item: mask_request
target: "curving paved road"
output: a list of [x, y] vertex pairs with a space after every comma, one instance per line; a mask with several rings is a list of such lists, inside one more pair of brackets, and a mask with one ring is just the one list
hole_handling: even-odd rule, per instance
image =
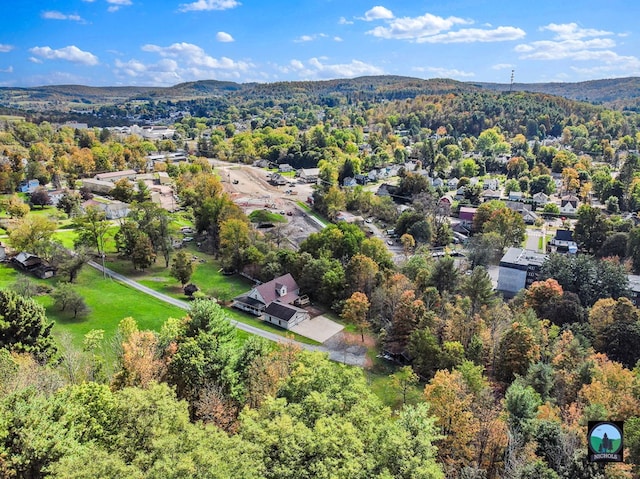
[[[334, 361], [356, 366], [363, 366], [366, 358], [364, 352], [358, 348], [354, 348], [343, 344], [338, 344], [333, 348], [311, 345], [292, 340], [289, 340], [281, 336], [232, 319], [228, 318], [232, 325], [239, 329], [275, 342], [289, 341], [303, 349], [310, 351], [328, 353], [330, 358]], [[113, 279], [167, 303], [188, 311], [191, 307], [187, 302], [172, 297], [156, 291], [118, 273], [109, 269], [94, 261], [88, 261], [89, 265]]]

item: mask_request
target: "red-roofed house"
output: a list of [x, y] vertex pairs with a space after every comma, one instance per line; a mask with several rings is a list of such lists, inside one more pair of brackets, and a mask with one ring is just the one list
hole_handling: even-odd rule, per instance
[[255, 287], [246, 294], [234, 298], [233, 306], [237, 308], [258, 316], [262, 315], [266, 308], [275, 301], [277, 301], [282, 304], [293, 304], [299, 297], [299, 287], [290, 273]]

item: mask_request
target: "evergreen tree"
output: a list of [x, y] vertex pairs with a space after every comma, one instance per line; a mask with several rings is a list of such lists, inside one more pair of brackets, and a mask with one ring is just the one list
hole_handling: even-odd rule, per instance
[[51, 360], [55, 355], [57, 351], [51, 332], [54, 323], [48, 321], [46, 317], [44, 307], [31, 298], [25, 298], [10, 290], [0, 290], [0, 347], [11, 351], [29, 353], [40, 361], [45, 362]]

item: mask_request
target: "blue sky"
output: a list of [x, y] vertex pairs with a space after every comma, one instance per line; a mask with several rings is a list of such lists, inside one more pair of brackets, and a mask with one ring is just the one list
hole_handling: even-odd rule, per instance
[[0, 22], [0, 86], [29, 86], [57, 84], [170, 86], [185, 81], [212, 79], [251, 82], [313, 80], [387, 74], [419, 77], [508, 83], [513, 69], [516, 82], [578, 81], [640, 75], [640, 2], [624, 0], [540, 0], [534, 1], [474, 0], [431, 1], [409, 0], [124, 0], [20, 1], [0, 0], [3, 12]]

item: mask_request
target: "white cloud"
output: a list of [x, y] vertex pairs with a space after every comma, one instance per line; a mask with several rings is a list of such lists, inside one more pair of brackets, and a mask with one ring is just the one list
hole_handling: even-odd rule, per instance
[[42, 19], [64, 20], [68, 20], [81, 22], [85, 21], [79, 15], [75, 14], [65, 14], [61, 12], [57, 11], [44, 11], [41, 15]]
[[228, 69], [241, 71], [245, 71], [249, 69], [251, 65], [249, 63], [241, 61], [237, 62], [228, 58], [224, 57], [217, 59], [210, 56], [200, 47], [194, 44], [184, 42], [180, 43], [175, 43], [167, 47], [162, 47], [151, 44], [142, 46], [143, 51], [158, 53], [161, 57], [176, 58], [190, 67], [201, 67], [213, 69]]
[[184, 4], [180, 5], [179, 11], [183, 12], [194, 11], [201, 11], [224, 10], [231, 9], [241, 5], [237, 0], [198, 0], [192, 3]]
[[342, 42], [343, 40], [342, 38], [338, 36], [334, 36], [333, 39], [334, 41], [338, 42]]
[[439, 67], [428, 67], [426, 68], [420, 67], [413, 68], [414, 71], [430, 73], [438, 77], [443, 78], [465, 78], [474, 77], [476, 73], [468, 72], [456, 69], [450, 69]]
[[522, 29], [513, 27], [505, 27], [501, 26], [491, 30], [472, 28], [458, 30], [441, 34], [423, 37], [416, 39], [416, 43], [463, 43], [486, 42], [493, 42], [517, 40], [523, 38], [526, 34]]
[[6, 53], [11, 51], [15, 48], [14, 47], [13, 45], [5, 44], [0, 44], [0, 53]]
[[150, 64], [146, 64], [134, 59], [124, 62], [116, 58], [115, 65], [115, 71], [116, 75], [140, 80], [146, 84], [157, 84], [170, 85], [178, 83], [183, 80], [179, 73], [179, 67], [177, 61], [170, 59], [162, 59], [156, 63]]
[[169, 85], [181, 82], [205, 79], [221, 79], [238, 80], [250, 72], [257, 73], [253, 71], [254, 65], [246, 61], [238, 61], [225, 57], [215, 58], [210, 56], [199, 46], [183, 42], [164, 47], [151, 44], [142, 46], [142, 51], [158, 54], [161, 58], [156, 62], [147, 63], [136, 59], [132, 59], [128, 61], [115, 60], [114, 71], [118, 77], [135, 80], [137, 84], [158, 84]]
[[601, 59], [605, 57], [616, 56], [615, 52], [607, 51], [617, 46], [613, 38], [605, 38], [614, 35], [609, 31], [581, 28], [576, 23], [558, 24], [553, 23], [540, 28], [541, 31], [549, 31], [555, 34], [551, 40], [542, 40], [516, 46], [515, 51], [521, 54], [522, 59], [549, 60], [562, 60], [566, 59], [583, 60], [590, 60]]
[[45, 74], [30, 76], [20, 82], [24, 85], [42, 85], [79, 84], [79, 85], [91, 83], [91, 78], [74, 74], [68, 72], [56, 71], [49, 71]]
[[317, 33], [319, 34], [303, 35], [295, 39], [294, 40], [295, 43], [304, 43], [313, 41], [320, 38], [326, 38], [328, 35], [324, 33]]
[[495, 64], [490, 67], [494, 70], [514, 69], [514, 65], [513, 64], [503, 63], [498, 63], [500, 64]]
[[630, 57], [626, 62], [601, 65], [594, 66], [589, 68], [583, 68], [572, 66], [571, 70], [582, 75], [587, 76], [592, 78], [605, 76], [609, 77], [618, 76], [636, 76], [640, 75], [640, 60], [634, 57]]
[[[640, 70], [640, 61], [637, 57], [620, 55], [614, 50], [617, 45], [613, 38], [614, 32], [579, 27], [576, 23], [557, 24], [553, 23], [540, 28], [543, 32], [548, 31], [554, 34], [550, 40], [541, 40], [517, 45], [514, 50], [519, 53], [521, 59], [550, 61], [557, 60], [583, 62], [582, 66], [571, 65], [570, 68], [575, 72], [591, 76], [607, 74], [612, 75], [637, 75]], [[593, 62], [594, 66], [587, 63]]]
[[48, 46], [40, 47], [34, 47], [29, 50], [32, 53], [37, 57], [39, 57], [50, 60], [63, 60], [91, 66], [98, 64], [98, 57], [89, 52], [83, 51], [74, 45], [72, 45], [59, 49], [55, 50]]
[[597, 37], [613, 35], [613, 33], [611, 32], [601, 30], [589, 29], [579, 27], [576, 23], [560, 24], [551, 23], [551, 24], [541, 27], [540, 30], [543, 31], [547, 30], [556, 33], [554, 39], [561, 40], [573, 40], [591, 37]]
[[8, 68], [4, 69], [0, 69], [0, 73], [13, 73], [13, 66], [9, 66]]
[[44, 62], [42, 60], [35, 57], [29, 57], [29, 61], [33, 63], [40, 64]]
[[[560, 60], [567, 59], [584, 60], [601, 58], [606, 49], [615, 48], [615, 43], [612, 39], [599, 38], [601, 39], [581, 40], [569, 40], [557, 41], [549, 40], [535, 41], [528, 44], [520, 44], [515, 47], [515, 51], [521, 54], [520, 58], [524, 59], [547, 60]], [[614, 54], [610, 50], [608, 54]]]
[[343, 78], [370, 75], [379, 75], [384, 74], [384, 70], [376, 66], [357, 60], [353, 60], [349, 63], [335, 64], [325, 63], [326, 57], [314, 57], [304, 63], [298, 60], [292, 60], [287, 66], [278, 68], [284, 73], [296, 72], [299, 77], [306, 80], [313, 79], [320, 79]]
[[375, 6], [367, 11], [361, 19], [367, 21], [382, 20], [389, 20], [394, 18], [392, 11], [382, 6]]
[[130, 0], [107, 0], [107, 1], [110, 5], [107, 10], [108, 12], [112, 13], [117, 11], [123, 6], [128, 6], [132, 5], [132, 1]]
[[391, 39], [403, 39], [416, 41], [442, 32], [451, 29], [454, 25], [459, 24], [463, 25], [473, 23], [458, 17], [452, 17], [444, 18], [427, 13], [418, 17], [404, 17], [395, 19], [389, 22], [387, 26], [379, 26], [367, 32], [367, 33], [380, 38]]
[[229, 33], [223, 32], [221, 31], [216, 34], [216, 39], [217, 41], [225, 43], [229, 42], [233, 42], [235, 41], [233, 37]]
[[338, 24], [343, 25], [350, 25], [354, 23], [353, 21], [348, 20], [344, 17], [340, 17], [339, 21], [338, 19]]

